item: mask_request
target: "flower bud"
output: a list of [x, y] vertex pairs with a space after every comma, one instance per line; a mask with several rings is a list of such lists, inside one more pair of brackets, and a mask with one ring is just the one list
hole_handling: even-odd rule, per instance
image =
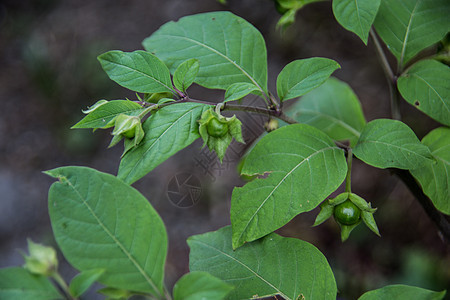
[[31, 273], [36, 274], [47, 276], [51, 276], [55, 273], [57, 269], [58, 263], [56, 252], [52, 247], [48, 247], [40, 244], [35, 243], [28, 239], [28, 244], [29, 256], [24, 255], [25, 261], [24, 267]]

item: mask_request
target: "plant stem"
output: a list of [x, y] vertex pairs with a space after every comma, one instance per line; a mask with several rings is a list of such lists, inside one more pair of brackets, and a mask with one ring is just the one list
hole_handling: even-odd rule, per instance
[[347, 168], [348, 168], [346, 177], [345, 192], [351, 193], [351, 179], [352, 161], [352, 156], [353, 156], [351, 148], [348, 148], [347, 153]]
[[416, 198], [429, 217], [436, 225], [441, 235], [441, 238], [448, 243], [450, 243], [450, 222], [446, 216], [436, 209], [428, 197], [424, 194], [422, 190], [415, 180], [413, 176], [406, 170], [396, 169], [392, 169], [393, 171], [404, 183]]
[[378, 58], [379, 58], [389, 86], [390, 95], [391, 113], [392, 119], [399, 120], [401, 119], [400, 109], [399, 108], [400, 96], [397, 87], [397, 77], [394, 73], [381, 46], [381, 45], [372, 27], [370, 30], [370, 35], [374, 43]]
[[52, 277], [61, 289], [62, 290], [63, 290], [66, 295], [66, 298], [70, 300], [77, 300], [77, 298], [72, 297], [70, 293], [69, 288], [65, 281], [64, 280], [58, 272], [55, 272], [52, 276]]

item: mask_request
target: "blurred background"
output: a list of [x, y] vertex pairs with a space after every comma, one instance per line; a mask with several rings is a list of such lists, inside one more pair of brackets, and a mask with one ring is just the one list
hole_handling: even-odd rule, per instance
[[[96, 59], [99, 54], [111, 50], [133, 51], [142, 48], [141, 41], [165, 23], [186, 15], [210, 11], [229, 10], [247, 20], [260, 30], [266, 40], [269, 64], [269, 87], [274, 91], [276, 76], [286, 64], [295, 59], [319, 56], [336, 60], [343, 67], [333, 75], [349, 83], [360, 99], [367, 121], [390, 116], [388, 88], [371, 41], [367, 47], [353, 34], [344, 30], [334, 19], [329, 1], [308, 5], [298, 13], [296, 23], [282, 33], [274, 28], [279, 17], [272, 0], [229, 0], [226, 6], [212, 0], [101, 0], [91, 1], [69, 0], [1, 0], [0, 8], [0, 267], [23, 265], [23, 259], [18, 249], [26, 250], [26, 239], [55, 246], [47, 211], [47, 191], [52, 182], [42, 171], [65, 165], [83, 165], [116, 175], [122, 146], [106, 149], [111, 137], [107, 131], [71, 130], [71, 126], [83, 117], [81, 110], [101, 99], [134, 99], [135, 95], [109, 80]], [[357, 228], [346, 243], [341, 244], [338, 226], [331, 220], [316, 228], [311, 228], [318, 210], [299, 215], [278, 232], [285, 236], [297, 237], [312, 243], [325, 254], [335, 274], [341, 299], [355, 299], [364, 292], [387, 284], [402, 283], [440, 291], [450, 286], [450, 262], [449, 247], [439, 237], [434, 226], [406, 187], [386, 170], [374, 169], [355, 160], [353, 172], [353, 190], [379, 208], [375, 216], [383, 238], [378, 238], [362, 225]], [[244, 184], [237, 174], [236, 165], [247, 146], [231, 144], [223, 165], [198, 141], [161, 165], [134, 185], [154, 206], [166, 224], [169, 236], [169, 252], [166, 266], [167, 284], [170, 289], [179, 277], [188, 271], [188, 248], [185, 240], [189, 236], [217, 229], [228, 224], [231, 193], [234, 186]], [[404, 120], [421, 137], [438, 125], [404, 102], [402, 108]], [[241, 113], [239, 117], [245, 120], [244, 137], [248, 144], [262, 133], [265, 117]], [[221, 101], [224, 92], [208, 91], [195, 86], [190, 93], [193, 97], [211, 101]], [[64, 260], [60, 253], [62, 275], [68, 280], [76, 273]], [[85, 299], [96, 298], [92, 293]]]

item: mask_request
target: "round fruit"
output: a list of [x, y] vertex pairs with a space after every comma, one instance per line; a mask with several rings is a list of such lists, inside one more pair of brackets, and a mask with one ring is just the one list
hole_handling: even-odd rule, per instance
[[223, 137], [228, 131], [228, 124], [226, 123], [224, 123], [215, 118], [212, 118], [207, 124], [207, 129], [208, 135], [213, 137], [218, 138]]
[[337, 221], [341, 224], [346, 225], [353, 225], [357, 223], [359, 221], [361, 213], [360, 209], [354, 204], [349, 200], [346, 200], [346, 201], [338, 205], [334, 208], [334, 216]]
[[131, 129], [126, 131], [122, 133], [123, 136], [129, 139], [130, 139], [134, 138], [135, 134], [135, 129], [133, 128]]

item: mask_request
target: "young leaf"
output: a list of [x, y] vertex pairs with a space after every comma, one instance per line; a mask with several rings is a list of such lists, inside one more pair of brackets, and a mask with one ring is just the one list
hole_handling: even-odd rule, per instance
[[189, 59], [178, 66], [174, 73], [173, 80], [175, 87], [182, 92], [186, 91], [189, 86], [194, 82], [199, 70], [199, 61], [196, 59]]
[[404, 285], [389, 285], [379, 289], [367, 292], [361, 296], [358, 300], [374, 300], [385, 299], [408, 300], [412, 299], [417, 300], [439, 300], [444, 298], [446, 291], [437, 292], [417, 287]]
[[429, 46], [441, 40], [450, 29], [449, 14], [450, 16], [450, 6], [448, 0], [435, 0], [431, 1], [417, 0], [382, 0], [374, 24], [377, 32], [386, 44], [388, 48], [396, 57], [400, 66], [402, 67], [419, 52]]
[[358, 138], [366, 123], [360, 103], [357, 97], [351, 88], [345, 83], [331, 76], [324, 84], [305, 95], [298, 101], [294, 105], [289, 108], [288, 114], [300, 123], [305, 123], [313, 126], [325, 132], [334, 140], [350, 140], [351, 146], [355, 145]]
[[254, 84], [263, 93], [267, 94], [267, 56], [265, 42], [260, 32], [245, 20], [229, 12], [212, 12], [183, 17], [179, 21], [167, 23], [142, 42], [145, 49], [155, 54], [168, 65], [171, 71], [175, 70], [179, 64], [188, 59], [195, 58], [199, 60], [200, 66], [199, 72], [195, 80], [198, 84], [208, 88], [227, 89], [231, 84], [239, 82], [246, 82]]
[[177, 281], [173, 288], [173, 300], [196, 300], [200, 299], [205, 300], [219, 300], [224, 299], [229, 292], [233, 290], [233, 286], [228, 284], [206, 272], [195, 271], [190, 273], [186, 274]]
[[0, 269], [0, 299], [9, 299], [32, 300], [50, 300], [63, 299], [55, 287], [46, 277], [32, 274], [23, 268], [17, 267], [6, 268]]
[[210, 106], [194, 103], [181, 103], [164, 107], [148, 118], [143, 124], [143, 128], [145, 132], [144, 138], [137, 147], [133, 148], [124, 155], [121, 161], [118, 172], [118, 177], [126, 182], [130, 184], [143, 177], [161, 163], [182, 149], [188, 146], [200, 137], [198, 130], [199, 125], [197, 121], [205, 110], [210, 108]]
[[111, 121], [120, 114], [123, 114], [131, 116], [138, 116], [141, 112], [145, 110], [141, 105], [132, 101], [126, 100], [113, 100], [103, 104], [92, 111], [86, 116], [76, 124], [71, 129], [82, 128], [106, 128], [114, 126], [114, 123], [110, 124]]
[[97, 57], [107, 75], [114, 81], [120, 85], [133, 91], [144, 93], [149, 93], [172, 92], [172, 85], [169, 71], [165, 65], [155, 56], [145, 51], [125, 52], [116, 50], [114, 51], [109, 51]]
[[268, 134], [260, 140], [246, 158], [242, 171], [244, 175], [250, 175], [270, 173], [266, 179], [256, 179], [239, 188], [235, 188], [232, 195], [231, 208], [231, 222], [233, 229], [233, 248], [237, 248], [248, 242], [255, 240], [283, 226], [299, 213], [310, 211], [316, 207], [344, 181], [347, 170], [346, 161], [343, 150], [339, 149], [326, 134], [315, 128], [305, 124], [296, 124], [283, 127]]
[[70, 283], [69, 289], [70, 293], [74, 298], [78, 298], [79, 297], [89, 289], [94, 282], [98, 280], [105, 270], [103, 269], [95, 269], [91, 270], [83, 271], [72, 279]]
[[398, 88], [405, 100], [434, 119], [446, 125], [450, 126], [450, 91], [449, 87], [450, 77], [450, 68], [447, 66], [435, 60], [422, 60], [415, 64], [398, 79]]
[[82, 272], [94, 269], [106, 270], [98, 280], [102, 284], [111, 287], [149, 293], [159, 296], [163, 293], [164, 266], [167, 253], [167, 235], [163, 222], [157, 213], [145, 198], [136, 190], [112, 175], [104, 173], [85, 167], [61, 167], [45, 173], [59, 180], [51, 186], [49, 193], [49, 213], [55, 238], [66, 259], [76, 268]]
[[228, 226], [216, 231], [190, 237], [187, 242], [190, 248], [190, 271], [205, 271], [219, 278], [235, 287], [226, 299], [248, 299], [269, 297], [275, 295], [280, 295], [286, 300], [309, 299], [336, 299], [336, 283], [331, 269], [324, 255], [312, 245], [302, 240], [282, 237], [273, 233], [259, 240], [245, 245], [234, 251], [231, 244], [231, 228]]
[[393, 168], [406, 169], [410, 170], [422, 167], [426, 163], [432, 162], [432, 158], [430, 150], [420, 142], [412, 130], [405, 124], [397, 120], [385, 119], [378, 119], [368, 123], [363, 130], [353, 153], [360, 159], [368, 164], [378, 168]]
[[422, 143], [428, 147], [436, 161], [428, 163], [422, 167], [412, 170], [411, 173], [420, 184], [424, 192], [431, 200], [437, 209], [446, 214], [450, 215], [450, 128], [441, 127], [432, 131], [422, 139]]
[[232, 101], [241, 99], [251, 93], [257, 93], [259, 90], [254, 84], [241, 82], [243, 83], [235, 83], [228, 87], [225, 93], [224, 102]]
[[278, 96], [282, 102], [283, 101], [301, 96], [324, 83], [335, 70], [340, 68], [340, 65], [336, 62], [330, 59], [317, 57], [314, 58], [304, 59], [294, 61], [285, 66], [278, 76], [277, 81], [277, 90]]
[[367, 45], [369, 31], [375, 19], [380, 4], [380, 0], [333, 0], [332, 7], [335, 18], [344, 28], [358, 35], [363, 42]]

